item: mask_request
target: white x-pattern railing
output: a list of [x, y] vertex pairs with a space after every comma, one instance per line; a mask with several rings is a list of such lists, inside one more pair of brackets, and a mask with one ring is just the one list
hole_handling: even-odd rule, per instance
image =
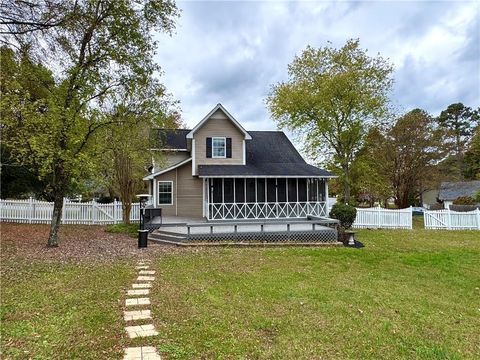
[[240, 219], [265, 219], [288, 218], [304, 218], [308, 215], [321, 216], [327, 216], [326, 202], [297, 202], [293, 203], [209, 203], [208, 220], [215, 220]]

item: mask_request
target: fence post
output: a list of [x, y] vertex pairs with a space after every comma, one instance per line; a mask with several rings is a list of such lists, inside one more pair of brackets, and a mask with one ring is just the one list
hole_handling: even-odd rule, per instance
[[29, 217], [28, 221], [31, 225], [32, 222], [33, 214], [33, 198], [31, 197], [29, 197]]
[[477, 206], [476, 211], [477, 227], [478, 230], [480, 230], [480, 210]]
[[116, 199], [114, 199], [113, 206], [113, 223], [116, 224], [117, 224], [117, 220], [116, 207]]
[[450, 230], [451, 230], [452, 223], [451, 222], [451, 214], [450, 205], [448, 205], [447, 208], [447, 229]]
[[63, 199], [62, 215], [61, 222], [62, 224], [65, 223], [66, 211], [66, 207], [67, 201], [65, 197]]
[[379, 205], [377, 208], [377, 228], [381, 228], [380, 217], [381, 212], [381, 208]]
[[412, 229], [413, 227], [413, 208], [414, 207], [410, 206], [410, 210], [409, 223], [409, 229]]
[[92, 211], [92, 215], [91, 222], [92, 224], [96, 224], [96, 210], [95, 201], [93, 198], [91, 202]]

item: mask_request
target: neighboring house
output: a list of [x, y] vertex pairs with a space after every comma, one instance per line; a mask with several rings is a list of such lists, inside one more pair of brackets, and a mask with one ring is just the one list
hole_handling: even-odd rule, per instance
[[308, 215], [328, 216], [328, 179], [335, 176], [323, 169], [307, 164], [283, 132], [279, 131], [246, 131], [242, 126], [220, 103], [219, 104], [191, 130], [158, 130], [160, 149], [167, 158], [165, 167], [161, 169], [153, 169], [152, 173], [144, 178], [149, 184], [149, 189], [155, 207], [162, 208], [163, 215], [185, 217], [205, 217], [210, 220], [239, 219], [294, 218], [304, 218]]
[[452, 205], [454, 200], [460, 197], [470, 197], [475, 198], [475, 194], [480, 190], [480, 181], [470, 181], [466, 182], [442, 182], [439, 192], [438, 199], [444, 203], [444, 207], [448, 209], [448, 206]]

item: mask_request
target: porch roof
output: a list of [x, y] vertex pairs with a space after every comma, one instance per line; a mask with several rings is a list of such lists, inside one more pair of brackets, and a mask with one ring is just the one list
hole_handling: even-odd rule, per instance
[[198, 173], [199, 177], [319, 177], [326, 178], [335, 177], [333, 174], [327, 171], [305, 163], [264, 163], [260, 164], [234, 165], [198, 165]]

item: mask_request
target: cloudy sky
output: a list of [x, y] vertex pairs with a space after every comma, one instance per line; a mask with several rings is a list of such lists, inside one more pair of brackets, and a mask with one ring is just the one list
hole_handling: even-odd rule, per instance
[[274, 1], [222, 2], [180, 1], [176, 3], [182, 11], [175, 34], [171, 37], [160, 35], [157, 60], [164, 70], [163, 81], [175, 98], [181, 101], [182, 116], [186, 125], [191, 128], [218, 103], [222, 103], [248, 130], [277, 129], [265, 106], [264, 101], [271, 85], [286, 79], [288, 63], [308, 45], [320, 48], [330, 42], [336, 47], [340, 47], [350, 38], [359, 38], [362, 46], [371, 56], [379, 53], [391, 61], [395, 68], [392, 101], [400, 112], [420, 107], [435, 115], [451, 103], [460, 102], [472, 107], [480, 107], [480, 1], [442, 1], [397, 1], [339, 2], [313, 1], [292, 2]]

